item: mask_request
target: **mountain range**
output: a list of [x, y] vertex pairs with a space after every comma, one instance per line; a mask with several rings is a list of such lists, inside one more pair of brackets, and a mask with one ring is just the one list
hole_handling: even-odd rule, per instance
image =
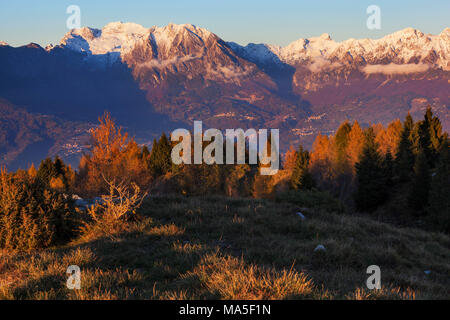
[[409, 111], [416, 118], [422, 116], [426, 106], [430, 105], [441, 120], [445, 131], [450, 130], [450, 28], [446, 28], [438, 35], [425, 34], [416, 29], [408, 28], [378, 39], [351, 39], [337, 43], [327, 34], [312, 38], [297, 40], [285, 47], [262, 44], [249, 44], [245, 46], [226, 41], [208, 30], [188, 24], [146, 28], [133, 23], [113, 22], [100, 30], [86, 27], [69, 31], [57, 45], [44, 48], [34, 43], [20, 47], [12, 47], [0, 41], [0, 162], [12, 168], [23, 167], [32, 162], [37, 163], [46, 155], [58, 154], [73, 164], [88, 147], [87, 135], [105, 109], [142, 144], [148, 144], [163, 131], [167, 132], [179, 127], [191, 129], [194, 120], [203, 120], [204, 127], [225, 128], [279, 128], [281, 148], [302, 143], [309, 149], [317, 133], [332, 134], [343, 120], [358, 120], [363, 127], [378, 122], [384, 124], [398, 118], [403, 119]]

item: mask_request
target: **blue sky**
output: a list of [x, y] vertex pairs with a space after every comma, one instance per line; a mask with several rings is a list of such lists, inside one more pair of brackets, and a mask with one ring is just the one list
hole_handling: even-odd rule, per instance
[[[67, 31], [66, 24], [67, 17], [66, 8], [73, 3], [81, 7], [81, 25], [99, 28], [112, 21], [135, 22], [147, 27], [155, 25], [163, 26], [169, 23], [191, 23], [209, 30], [217, 34], [225, 40], [246, 44], [250, 42], [285, 45], [299, 38], [317, 36], [323, 33], [329, 33], [332, 38], [339, 41], [350, 38], [379, 38], [389, 33], [408, 27], [414, 27], [426, 33], [438, 34], [449, 25], [450, 9], [450, 0], [421, 1], [417, 0], [338, 0], [276, 0], [139, 0], [11, 0], [0, 0], [0, 40], [16, 46], [34, 42], [44, 46], [50, 43], [57, 44]], [[372, 4], [378, 5], [381, 9], [382, 26], [381, 30], [370, 30], [366, 28], [366, 8]]]

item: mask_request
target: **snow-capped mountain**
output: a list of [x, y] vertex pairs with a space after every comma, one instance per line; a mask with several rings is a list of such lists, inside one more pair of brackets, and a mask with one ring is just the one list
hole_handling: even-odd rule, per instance
[[341, 42], [336, 42], [332, 40], [329, 34], [323, 34], [319, 37], [297, 40], [285, 47], [266, 45], [257, 45], [251, 44], [242, 48], [248, 56], [261, 61], [266, 61], [271, 52], [280, 60], [291, 65], [306, 63], [310, 65], [315, 63], [332, 65], [334, 61], [340, 61], [335, 67], [364, 62], [369, 65], [385, 63], [387, 58], [392, 64], [427, 64], [431, 66], [441, 67], [445, 70], [450, 70], [450, 28], [446, 28], [440, 35], [427, 35], [418, 30], [412, 28], [408, 28], [378, 39], [351, 39]]
[[283, 134], [282, 147], [301, 142], [308, 148], [318, 132], [332, 133], [340, 122], [346, 119], [357, 120], [363, 125], [376, 122], [386, 123], [405, 116], [408, 111], [418, 117], [429, 103], [440, 117], [445, 130], [450, 130], [450, 28], [445, 29], [438, 35], [428, 35], [411, 28], [405, 29], [375, 40], [365, 39], [336, 42], [327, 34], [307, 39], [300, 39], [284, 47], [262, 44], [249, 44], [245, 46], [225, 41], [211, 31], [189, 24], [146, 28], [133, 23], [112, 22], [101, 29], [83, 28], [69, 31], [58, 45], [44, 48], [34, 44], [16, 48], [0, 44], [0, 96], [13, 104], [24, 106], [27, 112], [56, 116], [63, 120], [93, 122], [106, 109], [142, 141], [148, 141], [149, 136], [181, 126], [191, 127], [193, 120], [203, 120], [205, 126], [220, 128], [279, 128]]
[[[264, 63], [275, 63], [279, 61], [293, 66], [303, 64], [309, 66], [312, 71], [349, 66], [353, 64], [384, 65], [388, 59], [391, 64], [424, 64], [430, 67], [439, 67], [446, 71], [450, 70], [450, 28], [446, 28], [440, 35], [430, 35], [413, 28], [408, 28], [378, 39], [351, 39], [341, 42], [334, 41], [329, 34], [325, 34], [307, 39], [298, 39], [285, 47], [275, 46], [267, 44], [250, 44], [244, 47], [232, 42], [226, 43], [232, 50], [238, 52], [249, 60]], [[171, 24], [162, 28], [158, 27], [146, 28], [134, 23], [128, 23], [115, 22], [107, 25], [101, 30], [88, 28], [77, 29], [67, 33], [61, 41], [61, 45], [78, 52], [85, 52], [91, 55], [104, 55], [117, 53], [123, 59], [136, 48], [151, 44], [154, 49], [155, 66], [165, 66], [175, 61], [173, 55], [186, 59], [199, 57], [204, 54], [202, 45], [210, 41], [220, 41], [219, 37], [205, 29], [188, 24], [179, 25]], [[190, 39], [192, 44], [197, 44], [197, 50], [193, 50], [188, 46], [181, 46], [186, 39]]]
[[[73, 30], [65, 35], [61, 42], [59, 47], [86, 54], [86, 61], [98, 62], [102, 66], [117, 62], [123, 62], [132, 67], [138, 76], [148, 70], [157, 70], [158, 75], [153, 80], [157, 82], [167, 75], [166, 71], [179, 73], [183, 70], [189, 72], [191, 78], [200, 73], [212, 79], [232, 80], [238, 76], [244, 76], [250, 73], [252, 67], [245, 61], [240, 61], [236, 65], [235, 61], [241, 60], [224, 41], [214, 34], [205, 29], [188, 24], [179, 25], [171, 24], [164, 27], [153, 27], [148, 29], [133, 23], [114, 22], [107, 25], [102, 29], [84, 28]], [[188, 68], [189, 65], [195, 65], [200, 63], [204, 68]]]

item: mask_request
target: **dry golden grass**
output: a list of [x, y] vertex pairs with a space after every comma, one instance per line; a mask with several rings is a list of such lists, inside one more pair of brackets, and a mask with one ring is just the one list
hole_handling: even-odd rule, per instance
[[204, 257], [199, 266], [182, 277], [186, 278], [193, 277], [198, 279], [201, 283], [201, 288], [207, 292], [216, 296], [221, 299], [242, 300], [269, 300], [303, 298], [312, 298], [317, 294], [311, 280], [308, 279], [306, 275], [297, 272], [292, 269], [279, 271], [272, 269], [266, 269], [253, 264], [248, 265], [244, 260], [232, 257], [222, 257], [216, 254], [212, 254]]
[[[79, 238], [65, 246], [36, 251], [24, 254], [0, 251], [0, 299], [449, 299], [450, 275], [450, 240], [447, 235], [410, 228], [401, 228], [376, 221], [369, 217], [337, 214], [330, 210], [324, 211], [322, 205], [312, 205], [304, 212], [307, 218], [303, 221], [295, 214], [300, 206], [292, 203], [245, 199], [229, 199], [220, 197], [190, 198], [179, 196], [151, 197], [144, 203], [139, 213], [143, 219], [129, 223], [112, 235], [94, 234]], [[367, 278], [366, 267], [373, 264], [380, 265], [382, 289], [377, 291], [364, 290]], [[66, 270], [69, 265], [78, 265], [81, 270], [81, 290], [66, 289]], [[313, 252], [318, 243], [326, 247], [326, 252]], [[432, 270], [428, 276], [424, 270]]]

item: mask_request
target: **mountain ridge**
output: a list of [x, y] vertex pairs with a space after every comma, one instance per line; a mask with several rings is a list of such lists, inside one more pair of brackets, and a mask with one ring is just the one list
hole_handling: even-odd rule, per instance
[[[258, 52], [252, 49], [263, 46], [280, 60], [289, 64], [293, 64], [317, 57], [332, 59], [336, 57], [343, 59], [348, 52], [352, 55], [372, 55], [375, 50], [378, 55], [371, 57], [372, 61], [382, 60], [383, 54], [396, 54], [398, 62], [405, 63], [416, 62], [414, 54], [421, 48], [422, 59], [429, 59], [428, 63], [434, 63], [450, 71], [450, 28], [446, 28], [438, 35], [424, 34], [420, 30], [411, 28], [405, 29], [392, 33], [378, 39], [349, 39], [339, 42], [332, 40], [330, 34], [323, 34], [318, 37], [300, 38], [283, 47], [267, 44], [257, 44], [253, 43], [243, 46], [230, 42], [226, 42], [235, 48], [239, 47], [250, 55]], [[116, 52], [120, 49], [121, 54], [126, 54], [132, 45], [140, 41], [152, 38], [156, 43], [166, 45], [173, 39], [169, 36], [187, 31], [201, 39], [209, 37], [219, 37], [206, 29], [197, 27], [191, 24], [170, 24], [164, 27], [157, 27], [145, 28], [137, 24], [114, 22], [108, 24], [102, 29], [84, 28], [72, 30], [65, 35], [59, 44], [80, 51], [86, 50], [81, 46], [71, 42], [75, 36], [80, 36], [95, 48], [92, 54], [104, 54], [108, 52]], [[408, 47], [412, 39], [421, 44], [413, 48]], [[428, 57], [430, 50], [434, 50], [438, 56], [434, 59]], [[379, 50], [382, 46], [388, 48], [384, 52]], [[404, 38], [409, 40], [405, 45]], [[261, 58], [256, 55], [252, 58]], [[406, 51], [404, 55], [398, 55]]]
[[[18, 47], [0, 46], [0, 97], [12, 104], [23, 107], [32, 114], [36, 113], [58, 117], [62, 121], [80, 121], [84, 123], [95, 123], [97, 118], [106, 109], [143, 144], [162, 132], [181, 127], [191, 128], [193, 120], [202, 120], [205, 126], [221, 129], [232, 128], [280, 128], [283, 138], [281, 144], [283, 151], [290, 145], [301, 143], [310, 148], [317, 133], [332, 134], [343, 120], [358, 120], [363, 126], [378, 122], [386, 124], [411, 112], [413, 116], [422, 116], [425, 106], [430, 105], [443, 122], [444, 130], [450, 130], [450, 73], [448, 69], [450, 57], [450, 28], [446, 28], [438, 35], [427, 35], [415, 29], [408, 28], [376, 40], [366, 39], [351, 39], [340, 42], [333, 41], [329, 34], [297, 40], [285, 47], [279, 47], [263, 44], [249, 44], [245, 46], [226, 41], [208, 30], [189, 24], [147, 28], [131, 23], [113, 22], [101, 29], [83, 28], [69, 31], [58, 45], [43, 48], [36, 44]], [[17, 130], [5, 120], [5, 130]], [[60, 146], [53, 146], [50, 150], [62, 150]]]

